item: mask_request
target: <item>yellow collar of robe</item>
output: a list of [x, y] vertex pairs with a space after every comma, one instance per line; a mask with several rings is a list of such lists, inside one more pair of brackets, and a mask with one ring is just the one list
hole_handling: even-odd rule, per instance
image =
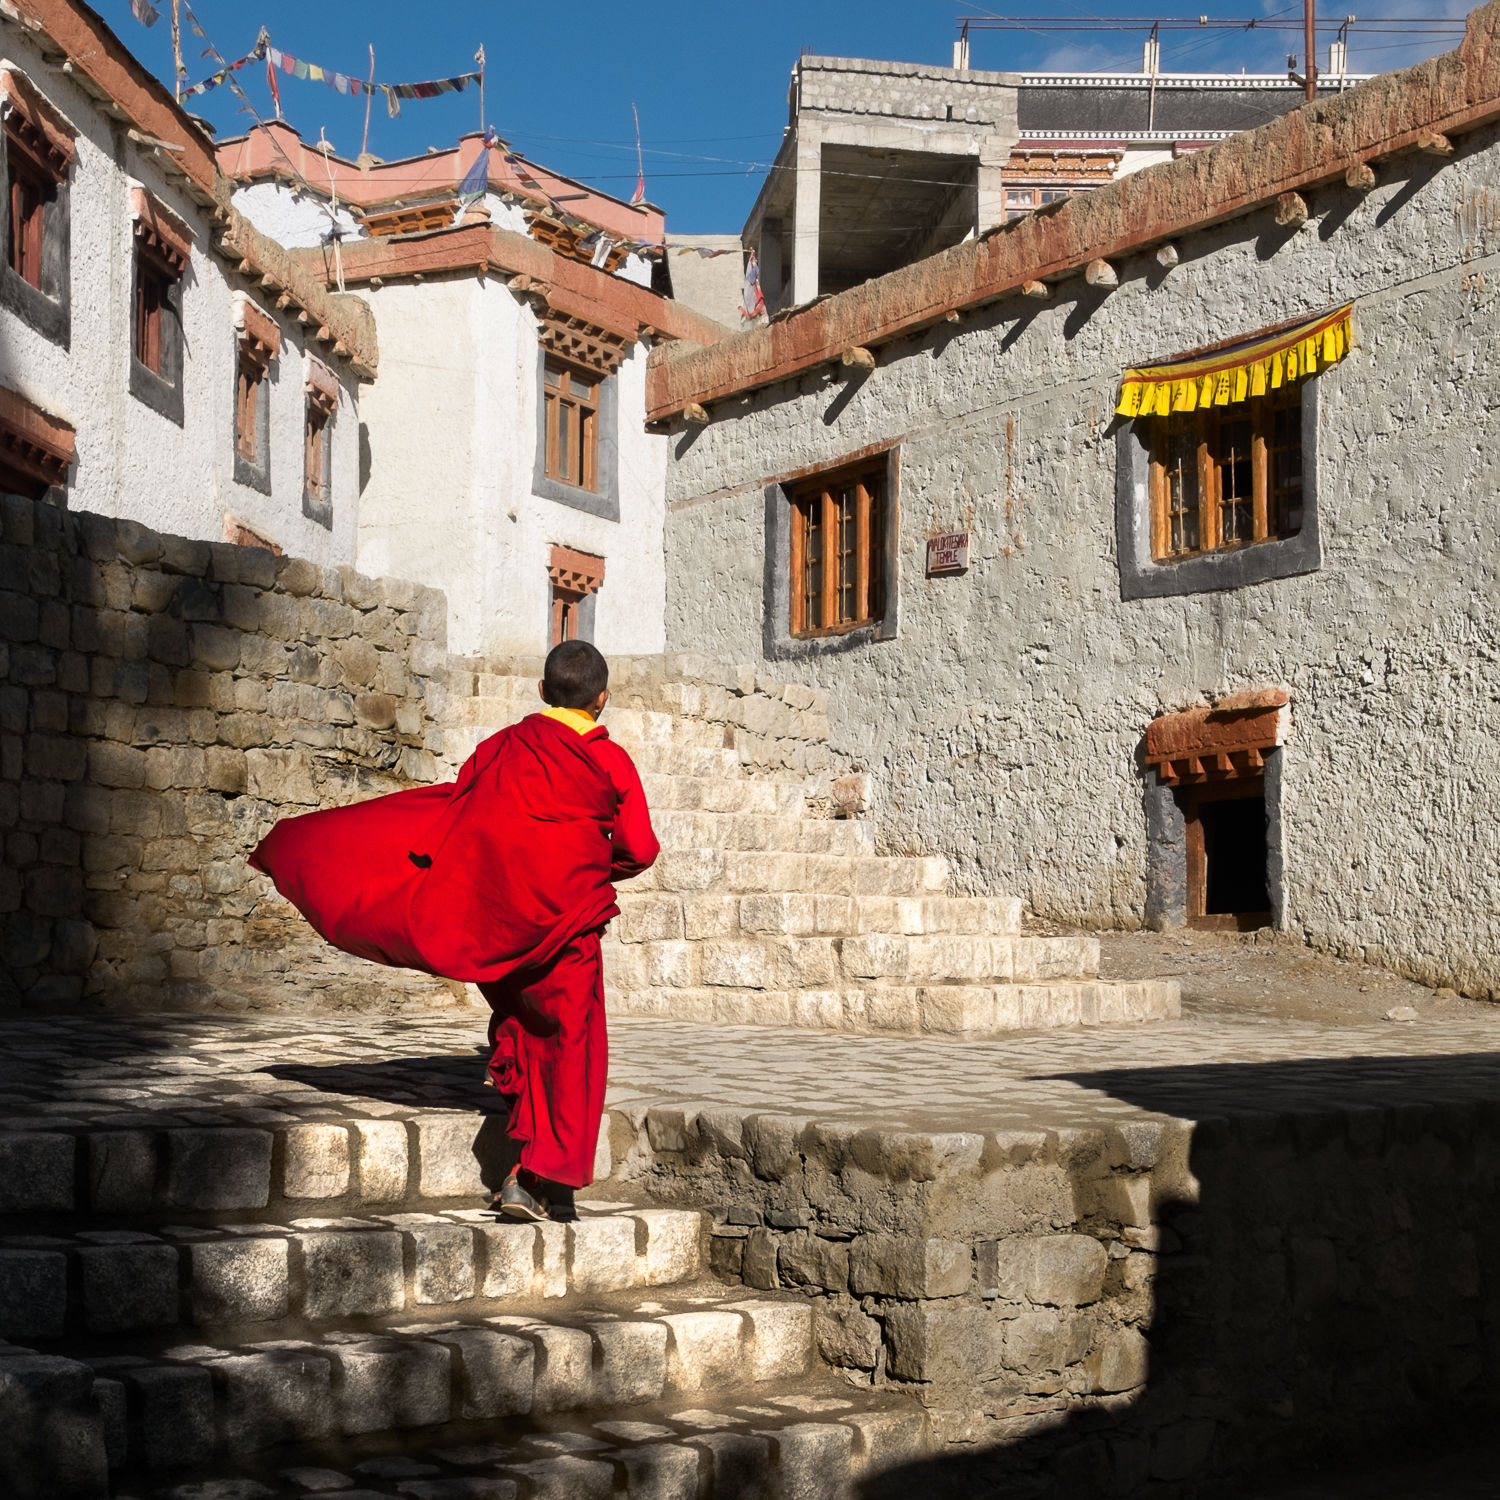
[[564, 707], [548, 707], [541, 711], [542, 716], [553, 719], [573, 729], [581, 734], [586, 734], [596, 727], [596, 721], [593, 716], [583, 710]]

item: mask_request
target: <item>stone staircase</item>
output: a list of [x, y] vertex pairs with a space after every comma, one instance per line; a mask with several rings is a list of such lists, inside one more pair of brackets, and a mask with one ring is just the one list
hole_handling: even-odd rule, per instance
[[[745, 668], [729, 673], [696, 656], [616, 660], [604, 723], [637, 761], [664, 851], [654, 868], [620, 888], [621, 915], [606, 941], [606, 994], [611, 1013], [712, 1024], [789, 1026], [857, 1033], [988, 1035], [1018, 1030], [1162, 1020], [1181, 1013], [1175, 982], [1105, 983], [1097, 979], [1099, 952], [1095, 938], [1024, 935], [1020, 901], [1008, 896], [958, 896], [945, 858], [881, 853], [873, 820], [856, 814], [862, 777], [845, 777], [829, 748], [825, 696], [800, 685], [773, 682]], [[486, 736], [536, 710], [541, 661], [457, 661], [450, 672], [448, 755], [455, 766]]]
[[[203, 1126], [157, 1131], [146, 1123], [77, 1137], [41, 1132], [4, 1153], [17, 1171], [0, 1200], [26, 1217], [0, 1217], [0, 1336], [0, 1456], [7, 1495], [242, 1500], [306, 1494], [543, 1497], [841, 1496], [855, 1480], [926, 1452], [930, 1433], [922, 1410], [899, 1396], [854, 1388], [817, 1358], [811, 1303], [799, 1296], [726, 1285], [709, 1273], [707, 1213], [591, 1201], [573, 1222], [518, 1226], [471, 1207], [481, 1192], [471, 1111], [414, 1118], [266, 1129]], [[399, 1173], [370, 1131], [383, 1125], [412, 1138]], [[115, 1190], [144, 1161], [144, 1196]], [[322, 1201], [337, 1217], [295, 1217], [288, 1209]]]

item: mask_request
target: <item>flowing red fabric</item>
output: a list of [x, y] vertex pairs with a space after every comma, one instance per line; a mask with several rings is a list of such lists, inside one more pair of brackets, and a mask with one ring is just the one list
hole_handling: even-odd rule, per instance
[[626, 781], [639, 794], [639, 779], [626, 753], [610, 743], [602, 725], [586, 734], [537, 713], [483, 741], [453, 783], [420, 788], [280, 821], [249, 859], [331, 944], [360, 957], [469, 982], [492, 983], [518, 969], [543, 967], [576, 935], [601, 929], [618, 911], [611, 876], [622, 877], [650, 864], [657, 851], [641, 795], [638, 800], [645, 836], [615, 826]]

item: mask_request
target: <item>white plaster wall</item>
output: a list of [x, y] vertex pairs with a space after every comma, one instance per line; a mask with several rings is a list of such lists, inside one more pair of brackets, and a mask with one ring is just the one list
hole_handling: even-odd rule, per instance
[[[209, 226], [201, 210], [174, 186], [153, 158], [140, 153], [65, 76], [44, 65], [27, 41], [9, 28], [0, 33], [8, 56], [79, 131], [70, 189], [71, 323], [68, 349], [52, 342], [0, 307], [0, 381], [75, 427], [77, 456], [68, 497], [69, 507], [136, 520], [159, 530], [206, 540], [223, 541], [226, 512], [245, 520], [291, 553], [326, 564], [353, 562], [358, 453], [357, 388], [343, 366], [340, 403], [333, 427], [334, 522], [332, 532], [302, 516], [303, 458], [302, 334], [297, 324], [282, 319], [283, 343], [271, 393], [272, 495], [234, 483], [234, 387], [237, 361], [232, 287], [223, 264], [209, 253]], [[133, 233], [128, 201], [131, 180], [138, 181], [192, 227], [196, 239], [183, 287], [183, 424], [161, 416], [130, 393]]]
[[343, 204], [336, 208], [326, 199], [279, 181], [250, 184], [236, 188], [231, 201], [258, 230], [289, 248], [315, 248], [327, 242], [336, 224], [344, 240], [367, 238], [362, 226]]
[[1136, 146], [1126, 148], [1116, 171], [1116, 178], [1132, 174], [1150, 166], [1171, 162], [1175, 159], [1171, 149], [1154, 149]]
[[390, 283], [371, 293], [381, 342], [381, 377], [364, 397], [363, 414], [370, 433], [371, 473], [360, 504], [358, 564], [362, 571], [406, 577], [446, 591], [449, 602], [449, 649], [460, 654], [536, 653], [547, 646], [550, 627], [549, 548], [562, 544], [606, 558], [606, 577], [596, 605], [596, 640], [606, 652], [647, 653], [663, 649], [665, 585], [662, 540], [666, 439], [644, 432], [644, 350], [638, 349], [618, 372], [620, 521], [609, 521], [532, 493], [537, 427], [537, 322], [529, 307], [494, 279], [458, 278], [420, 283]]
[[[1500, 753], [1500, 539], [1492, 517], [1500, 478], [1500, 370], [1494, 357], [1500, 285], [1500, 150], [1489, 130], [1466, 138], [1448, 165], [1407, 157], [1381, 164], [1379, 188], [1363, 197], [1333, 185], [1308, 196], [1314, 217], [1288, 238], [1266, 213], [1178, 239], [1182, 263], [1167, 274], [1146, 254], [1121, 262], [1119, 289], [1105, 296], [1070, 279], [1042, 309], [1016, 298], [966, 315], [961, 325], [883, 348], [879, 368], [852, 394], [822, 372], [725, 404], [669, 467], [668, 646], [759, 665], [762, 649], [765, 479], [886, 441], [901, 442], [899, 637], [765, 670], [829, 688], [835, 743], [874, 772], [882, 830], [895, 846], [950, 853], [967, 889], [1015, 891], [1040, 912], [1087, 925], [1135, 925], [1143, 917], [1147, 847], [1138, 744], [1151, 718], [1235, 689], [1285, 682], [1293, 688], [1293, 733], [1282, 759], [1286, 926], [1317, 944], [1480, 993], [1500, 993]], [[1226, 591], [1123, 603], [1115, 555], [1113, 403], [1120, 369], [1347, 299], [1355, 299], [1360, 348], [1320, 378], [1318, 498], [1325, 561], [1318, 573]], [[926, 535], [969, 526], [974, 533], [967, 575], [928, 581], [922, 574]]]

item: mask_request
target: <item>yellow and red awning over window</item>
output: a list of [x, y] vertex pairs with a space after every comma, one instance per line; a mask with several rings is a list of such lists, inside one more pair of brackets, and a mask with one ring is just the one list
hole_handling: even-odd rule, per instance
[[1116, 414], [1131, 417], [1153, 416], [1223, 406], [1257, 397], [1339, 361], [1353, 345], [1352, 303], [1201, 354], [1124, 372]]

